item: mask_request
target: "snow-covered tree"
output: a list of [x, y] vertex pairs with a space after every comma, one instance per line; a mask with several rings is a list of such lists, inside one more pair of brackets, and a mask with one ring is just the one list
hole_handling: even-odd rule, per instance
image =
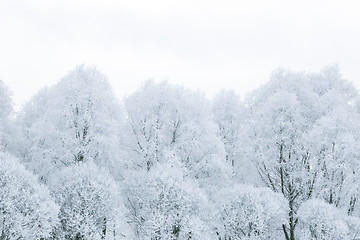
[[133, 177], [136, 181], [130, 182], [128, 186], [128, 205], [133, 217], [132, 221], [136, 234], [136, 239], [147, 239], [151, 240], [160, 239], [215, 239], [216, 235], [211, 223], [211, 209], [207, 200], [205, 192], [197, 186], [196, 181], [187, 177], [186, 174], [187, 170], [179, 160], [174, 156], [169, 155], [166, 160], [152, 167], [146, 174], [142, 173], [137, 173]]
[[27, 160], [27, 165], [42, 177], [45, 181], [54, 171], [58, 171], [60, 168], [81, 162], [92, 160], [98, 165], [107, 167], [117, 179], [121, 178], [122, 160], [120, 145], [121, 127], [123, 118], [119, 103], [114, 96], [106, 77], [94, 68], [81, 66], [75, 69], [53, 86], [42, 91], [31, 100], [24, 108], [20, 118], [22, 123], [25, 140], [25, 145], [21, 155]]
[[[302, 135], [307, 127], [306, 119], [301, 113], [303, 107], [294, 93], [279, 89], [260, 105], [254, 106], [251, 125], [249, 126], [250, 138], [250, 142], [253, 148], [254, 155], [250, 156], [256, 163], [264, 183], [274, 191], [282, 193], [289, 202], [289, 235], [291, 235], [289, 239], [294, 240], [294, 231], [296, 224], [295, 213], [302, 200], [307, 198], [311, 193], [312, 187], [309, 183], [314, 175], [311, 171], [309, 163], [309, 152], [304, 146], [302, 139]], [[288, 233], [284, 226], [284, 232]]]
[[219, 223], [218, 231], [221, 240], [244, 239], [280, 239], [283, 235], [282, 230], [282, 226], [286, 221], [287, 214], [286, 209], [287, 201], [281, 194], [272, 192], [269, 188], [257, 188], [247, 185], [238, 184], [222, 190], [217, 194], [217, 208]]
[[218, 127], [217, 135], [218, 134], [225, 147], [226, 153], [226, 160], [231, 163], [232, 166], [235, 166], [235, 161], [238, 160], [237, 148], [238, 140], [241, 129], [244, 122], [246, 110], [238, 95], [236, 95], [234, 91], [227, 91], [223, 90], [216, 95], [213, 101], [212, 106], [214, 121]]
[[225, 180], [226, 176], [230, 174], [229, 168], [225, 161], [225, 154], [223, 145], [216, 135], [216, 127], [211, 118], [211, 110], [207, 101], [200, 93], [195, 93], [191, 91], [163, 82], [157, 84], [149, 81], [138, 91], [129, 96], [125, 101], [131, 131], [129, 143], [131, 142], [129, 149], [132, 154], [134, 164], [140, 168], [149, 170], [158, 162], [162, 161], [164, 152], [171, 150], [179, 157], [184, 165], [190, 170], [188, 174], [197, 179], [201, 179], [207, 187], [212, 187], [221, 182], [220, 179]]
[[11, 145], [14, 145], [13, 141], [15, 131], [14, 126], [12, 123], [11, 117], [13, 114], [13, 102], [12, 102], [10, 90], [6, 87], [2, 81], [0, 79], [0, 151], [11, 151], [13, 150]]
[[232, 166], [232, 170], [234, 174], [234, 179], [236, 182], [245, 183], [253, 185], [260, 185], [261, 181], [256, 170], [255, 164], [243, 155], [243, 148], [242, 144], [247, 141], [247, 136], [243, 134], [244, 128], [247, 123], [248, 114], [248, 110], [237, 94], [231, 90], [223, 90], [214, 97], [212, 104], [212, 109], [214, 122], [217, 124], [217, 134], [223, 143], [225, 148], [226, 156], [226, 161]]
[[359, 123], [360, 115], [350, 106], [344, 106], [333, 110], [319, 119], [315, 124], [313, 128], [309, 133], [309, 139], [312, 149], [312, 165], [316, 168], [319, 173], [315, 185], [317, 197], [322, 198], [327, 202], [338, 207], [344, 207], [348, 210], [349, 214], [353, 212], [359, 193], [358, 191], [353, 191], [353, 186], [356, 186], [357, 176], [360, 169], [360, 121]]
[[56, 231], [57, 239], [131, 239], [132, 232], [128, 230], [130, 227], [126, 221], [126, 209], [123, 203], [119, 187], [107, 170], [98, 167], [90, 161], [66, 168], [57, 174], [51, 189], [60, 208], [59, 218], [61, 222]]
[[319, 75], [313, 75], [312, 88], [318, 97], [317, 103], [319, 116], [308, 135], [308, 140], [311, 150], [311, 162], [314, 169], [316, 168], [319, 173], [317, 176], [318, 180], [315, 182], [316, 196], [323, 199], [330, 204], [347, 209], [348, 214], [352, 214], [356, 207], [359, 191], [355, 188], [358, 174], [360, 169], [360, 146], [359, 142], [360, 138], [359, 107], [359, 93], [351, 83], [342, 79], [337, 67], [326, 67]]
[[302, 204], [297, 213], [299, 221], [297, 229], [297, 234], [299, 239], [306, 240], [313, 240], [317, 239], [322, 240], [339, 240], [337, 239], [348, 240], [357, 239], [359, 236], [360, 218], [348, 217], [345, 212], [340, 210], [333, 205], [328, 204], [322, 200], [316, 199], [311, 199]]
[[[172, 85], [167, 82], [156, 83], [149, 81], [124, 100], [126, 111], [124, 116], [121, 106], [113, 94], [106, 77], [94, 68], [79, 66], [56, 84], [40, 91], [24, 107], [15, 120], [9, 91], [0, 80], [0, 239], [142, 239], [146, 240], [173, 239], [217, 239], [221, 240], [250, 239], [353, 239], [360, 230], [359, 218], [360, 214], [360, 95], [353, 85], [342, 78], [336, 66], [326, 67], [318, 73], [294, 72], [280, 69], [272, 73], [270, 81], [252, 93], [243, 103], [233, 91], [222, 91], [209, 103], [203, 94]], [[14, 157], [2, 151], [12, 152], [23, 160], [23, 164], [39, 176], [32, 174]], [[38, 176], [47, 187], [37, 182]]]
[[50, 239], [53, 228], [58, 222], [57, 216], [59, 208], [52, 199], [46, 186], [39, 184], [36, 177], [31, 172], [27, 171], [23, 165], [14, 157], [8, 154], [0, 152], [0, 239], [8, 240], [17, 239]]
[[[323, 150], [331, 149], [331, 144], [321, 151], [315, 149], [322, 149], [309, 143], [322, 144], [322, 141], [311, 141], [309, 135], [315, 126], [326, 118], [337, 116], [331, 112], [342, 107], [346, 109], [357, 100], [357, 95], [352, 85], [342, 78], [336, 67], [332, 66], [323, 69], [320, 73], [312, 74], [279, 70], [273, 73], [270, 81], [252, 94], [247, 101], [251, 114], [248, 121], [247, 132], [248, 140], [243, 142], [244, 151], [247, 158], [257, 163], [257, 167], [264, 183], [274, 191], [282, 193], [288, 201], [288, 207], [289, 216], [288, 223], [284, 228], [284, 233], [287, 240], [295, 240], [295, 229], [297, 221], [296, 212], [300, 205], [308, 199], [319, 194], [316, 190], [329, 188], [326, 181], [322, 182], [319, 177], [327, 173], [324, 164], [324, 158], [319, 159], [319, 155]], [[345, 149], [351, 149], [350, 145], [346, 148], [340, 147], [335, 160], [328, 157], [329, 165], [344, 161], [344, 156], [350, 153]], [[348, 142], [354, 141], [357, 137], [343, 134], [336, 144], [344, 146], [342, 137], [347, 137]], [[326, 136], [329, 132], [321, 132]], [[347, 124], [343, 120], [340, 124]], [[351, 157], [345, 157], [349, 161]], [[341, 127], [347, 128], [343, 125], [337, 128]], [[336, 171], [340, 172], [345, 169]]]

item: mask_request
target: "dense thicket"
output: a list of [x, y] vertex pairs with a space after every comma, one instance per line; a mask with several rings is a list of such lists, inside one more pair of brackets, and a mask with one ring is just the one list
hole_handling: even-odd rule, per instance
[[296, 72], [280, 69], [273, 72], [268, 82], [242, 100], [232, 91], [223, 90], [209, 102], [203, 94], [164, 82], [158, 83], [148, 81], [138, 90], [120, 102], [113, 93], [105, 75], [91, 67], [79, 66], [56, 84], [40, 91], [18, 112], [14, 113], [10, 92], [0, 80], [0, 239], [128, 239], [165, 240], [214, 239], [220, 240], [251, 239], [303, 240], [310, 239], [355, 239], [360, 233], [360, 120], [360, 95], [351, 83], [342, 78], [336, 66], [329, 66], [317, 73]]

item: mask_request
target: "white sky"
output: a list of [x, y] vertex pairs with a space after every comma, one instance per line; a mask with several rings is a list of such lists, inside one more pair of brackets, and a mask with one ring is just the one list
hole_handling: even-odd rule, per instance
[[211, 96], [221, 88], [232, 88], [242, 95], [267, 81], [271, 71], [280, 66], [296, 70], [319, 71], [325, 64], [338, 63], [344, 77], [360, 86], [360, 1], [304, 0], [300, 1], [284, 0], [213, 1], [209, 0], [130, 0], [126, 1], [118, 0], [0, 0], [0, 78], [14, 92], [14, 100], [18, 105], [23, 103], [41, 88], [57, 81], [76, 65], [83, 63], [96, 66], [107, 75], [119, 98], [134, 91], [145, 81], [150, 78], [158, 81], [166, 79], [193, 89], [199, 88]]

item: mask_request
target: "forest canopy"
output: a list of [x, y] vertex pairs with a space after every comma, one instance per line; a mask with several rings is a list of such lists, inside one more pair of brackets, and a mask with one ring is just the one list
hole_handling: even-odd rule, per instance
[[242, 99], [234, 90], [222, 90], [210, 101], [203, 93], [166, 82], [147, 81], [136, 91], [123, 99], [117, 99], [106, 76], [95, 68], [81, 65], [71, 71], [54, 85], [43, 89], [36, 94], [18, 111], [14, 111], [10, 90], [0, 81], [0, 239], [60, 239], [83, 240], [87, 239], [200, 240], [249, 240], [282, 239], [286, 240], [335, 239], [350, 240], [360, 238], [360, 94], [353, 84], [342, 77], [336, 65], [326, 66], [319, 73], [299, 72], [279, 68], [271, 74], [269, 81]]

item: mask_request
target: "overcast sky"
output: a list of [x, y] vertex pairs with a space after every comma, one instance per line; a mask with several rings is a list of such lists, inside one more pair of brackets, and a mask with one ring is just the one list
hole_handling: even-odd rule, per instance
[[356, 1], [321, 1], [261, 0], [235, 1], [223, 0], [219, 1], [203, 0], [127, 0], [68, 0], [0, 0], [0, 78], [14, 92], [14, 99], [17, 104], [22, 104], [41, 88], [54, 83], [76, 66], [83, 63], [96, 66], [107, 75], [117, 94], [120, 98], [132, 92], [149, 78], [159, 81], [166, 79], [193, 89], [199, 88], [211, 96], [221, 88], [231, 88], [242, 95], [267, 81], [271, 72], [279, 66], [295, 70], [318, 71], [326, 64], [338, 63], [344, 77], [352, 81], [360, 87], [360, 3]]

